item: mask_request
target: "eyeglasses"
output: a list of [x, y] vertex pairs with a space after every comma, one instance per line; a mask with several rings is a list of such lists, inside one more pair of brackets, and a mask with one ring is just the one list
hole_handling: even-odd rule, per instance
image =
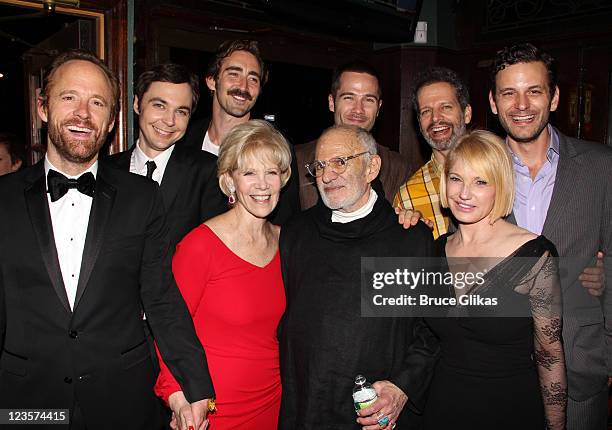
[[317, 178], [322, 176], [326, 167], [332, 168], [330, 169], [337, 174], [341, 174], [345, 172], [347, 168], [348, 162], [350, 160], [361, 156], [370, 153], [369, 151], [365, 151], [360, 153], [349, 156], [332, 158], [326, 161], [316, 160], [312, 162], [304, 165], [311, 176]]

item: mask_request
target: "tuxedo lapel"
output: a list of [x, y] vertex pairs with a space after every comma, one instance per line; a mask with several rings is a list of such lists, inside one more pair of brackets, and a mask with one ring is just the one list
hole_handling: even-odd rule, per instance
[[90, 276], [96, 261], [104, 238], [107, 224], [113, 205], [116, 191], [114, 187], [105, 180], [105, 174], [103, 166], [100, 164], [96, 181], [96, 187], [89, 219], [80, 272], [75, 299], [74, 309], [76, 309], [83, 294], [87, 286]]
[[39, 163], [35, 168], [32, 175], [35, 180], [25, 189], [25, 198], [31, 223], [39, 246], [44, 263], [53, 287], [60, 301], [68, 313], [71, 311], [63, 280], [56, 247], [46, 193], [46, 185], [43, 164]]
[[131, 148], [126, 151], [123, 152], [118, 155], [115, 162], [117, 167], [122, 170], [126, 171], [130, 171], [131, 157], [135, 147], [135, 145], [134, 144]]
[[166, 166], [160, 187], [166, 213], [169, 211], [179, 191], [181, 183], [182, 183], [187, 169], [183, 162], [184, 154], [179, 147], [175, 146]]

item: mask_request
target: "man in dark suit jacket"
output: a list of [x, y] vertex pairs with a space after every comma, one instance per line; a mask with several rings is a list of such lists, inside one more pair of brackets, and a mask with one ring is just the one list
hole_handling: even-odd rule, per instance
[[197, 78], [182, 66], [170, 63], [155, 66], [140, 75], [136, 83], [136, 92], [133, 108], [138, 117], [139, 135], [136, 143], [130, 150], [111, 156], [107, 160], [118, 168], [145, 176], [149, 173], [152, 179], [159, 183], [167, 217], [172, 249], [191, 230], [206, 220], [227, 210], [227, 202], [218, 185], [217, 174], [216, 157], [198, 149], [176, 143], [184, 136], [191, 114], [195, 110], [199, 97], [199, 87]]
[[[498, 51], [492, 70], [492, 88], [489, 94], [491, 108], [508, 134], [507, 143], [512, 153], [516, 179], [516, 195], [512, 219], [520, 226], [538, 234], [542, 234], [554, 243], [561, 258], [560, 263], [563, 300], [563, 339], [568, 382], [567, 430], [601, 430], [607, 427], [607, 407], [608, 391], [612, 378], [612, 291], [581, 288], [593, 282], [602, 284], [601, 279], [587, 280], [590, 275], [597, 274], [603, 263], [607, 280], [612, 279], [612, 261], [601, 262], [601, 251], [608, 256], [612, 251], [612, 151], [603, 145], [582, 141], [565, 136], [548, 123], [550, 112], [556, 110], [559, 102], [559, 89], [557, 85], [553, 58], [531, 44], [520, 44]], [[544, 402], [559, 402], [559, 393], [544, 393]], [[591, 267], [596, 253], [600, 260], [595, 267]]]
[[[206, 84], [212, 95], [213, 100], [212, 109], [212, 117], [191, 122], [187, 130], [184, 141], [179, 144], [206, 151], [218, 157], [219, 146], [230, 130], [236, 125], [249, 121], [251, 110], [255, 104], [267, 77], [267, 72], [256, 41], [248, 40], [229, 40], [220, 45], [209, 65], [205, 79]], [[293, 214], [299, 212], [299, 197], [296, 159], [292, 149], [292, 174], [286, 186], [282, 189], [280, 199], [276, 209], [269, 217], [270, 222], [280, 225], [287, 221]]]
[[48, 149], [44, 162], [0, 179], [0, 199], [11, 203], [0, 207], [0, 409], [37, 408], [70, 409], [71, 429], [156, 429], [163, 425], [152, 387], [155, 382], [141, 320], [142, 307], [146, 311], [162, 355], [184, 389], [187, 399], [175, 395], [173, 405], [183, 430], [189, 425], [200, 426], [205, 416], [208, 398], [214, 395], [204, 353], [195, 333], [191, 319], [171, 274], [169, 245], [161, 193], [152, 182], [98, 163], [98, 152], [114, 124], [119, 92], [118, 80], [104, 64], [93, 55], [82, 51], [70, 51], [55, 58], [44, 84], [38, 103], [38, 114], [48, 125]]

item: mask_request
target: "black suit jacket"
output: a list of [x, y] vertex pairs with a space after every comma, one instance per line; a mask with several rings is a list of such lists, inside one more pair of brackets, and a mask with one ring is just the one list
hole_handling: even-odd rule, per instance
[[[291, 175], [287, 183], [281, 192], [279, 202], [275, 210], [268, 218], [273, 224], [282, 225], [291, 218], [291, 216], [300, 212], [298, 169], [293, 145], [289, 144], [291, 151], [292, 158], [291, 167]], [[204, 118], [191, 121], [184, 137], [177, 145], [182, 145], [201, 150], [203, 141], [210, 124], [210, 118]]]
[[164, 359], [191, 401], [209, 397], [213, 392], [204, 352], [196, 336], [190, 316], [171, 274], [169, 245], [162, 199], [157, 184], [100, 163], [88, 226], [74, 309], [70, 310], [59, 264], [45, 189], [44, 165], [40, 164], [0, 179], [0, 248], [0, 408], [71, 408], [77, 399], [89, 429], [154, 429], [160, 426], [158, 404], [152, 390], [155, 381], [140, 310], [145, 310]]
[[[209, 153], [182, 145], [175, 145], [165, 170], [160, 186], [163, 202], [166, 209], [166, 215], [172, 249], [188, 233], [206, 220], [227, 211], [227, 198], [222, 193], [218, 185], [216, 162], [217, 158]], [[131, 157], [135, 147], [129, 150], [109, 157], [105, 160], [123, 171], [129, 171]]]

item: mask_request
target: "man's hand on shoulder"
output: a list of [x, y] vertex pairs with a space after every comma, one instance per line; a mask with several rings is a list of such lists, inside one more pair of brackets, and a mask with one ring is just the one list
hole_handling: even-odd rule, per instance
[[393, 209], [398, 216], [398, 223], [402, 225], [406, 230], [415, 225], [416, 225], [419, 220], [423, 222], [432, 230], [434, 225], [432, 220], [427, 219], [422, 216], [421, 212], [414, 210], [402, 209], [397, 207]]
[[398, 387], [389, 381], [378, 381], [372, 384], [378, 396], [378, 398], [375, 403], [359, 412], [357, 422], [363, 426], [363, 430], [371, 430], [390, 429], [394, 428], [398, 418], [408, 400], [407, 395]]
[[595, 266], [585, 267], [578, 278], [581, 282], [583, 287], [587, 289], [588, 293], [594, 296], [601, 296], [605, 289], [604, 255], [603, 251], [597, 251]]

